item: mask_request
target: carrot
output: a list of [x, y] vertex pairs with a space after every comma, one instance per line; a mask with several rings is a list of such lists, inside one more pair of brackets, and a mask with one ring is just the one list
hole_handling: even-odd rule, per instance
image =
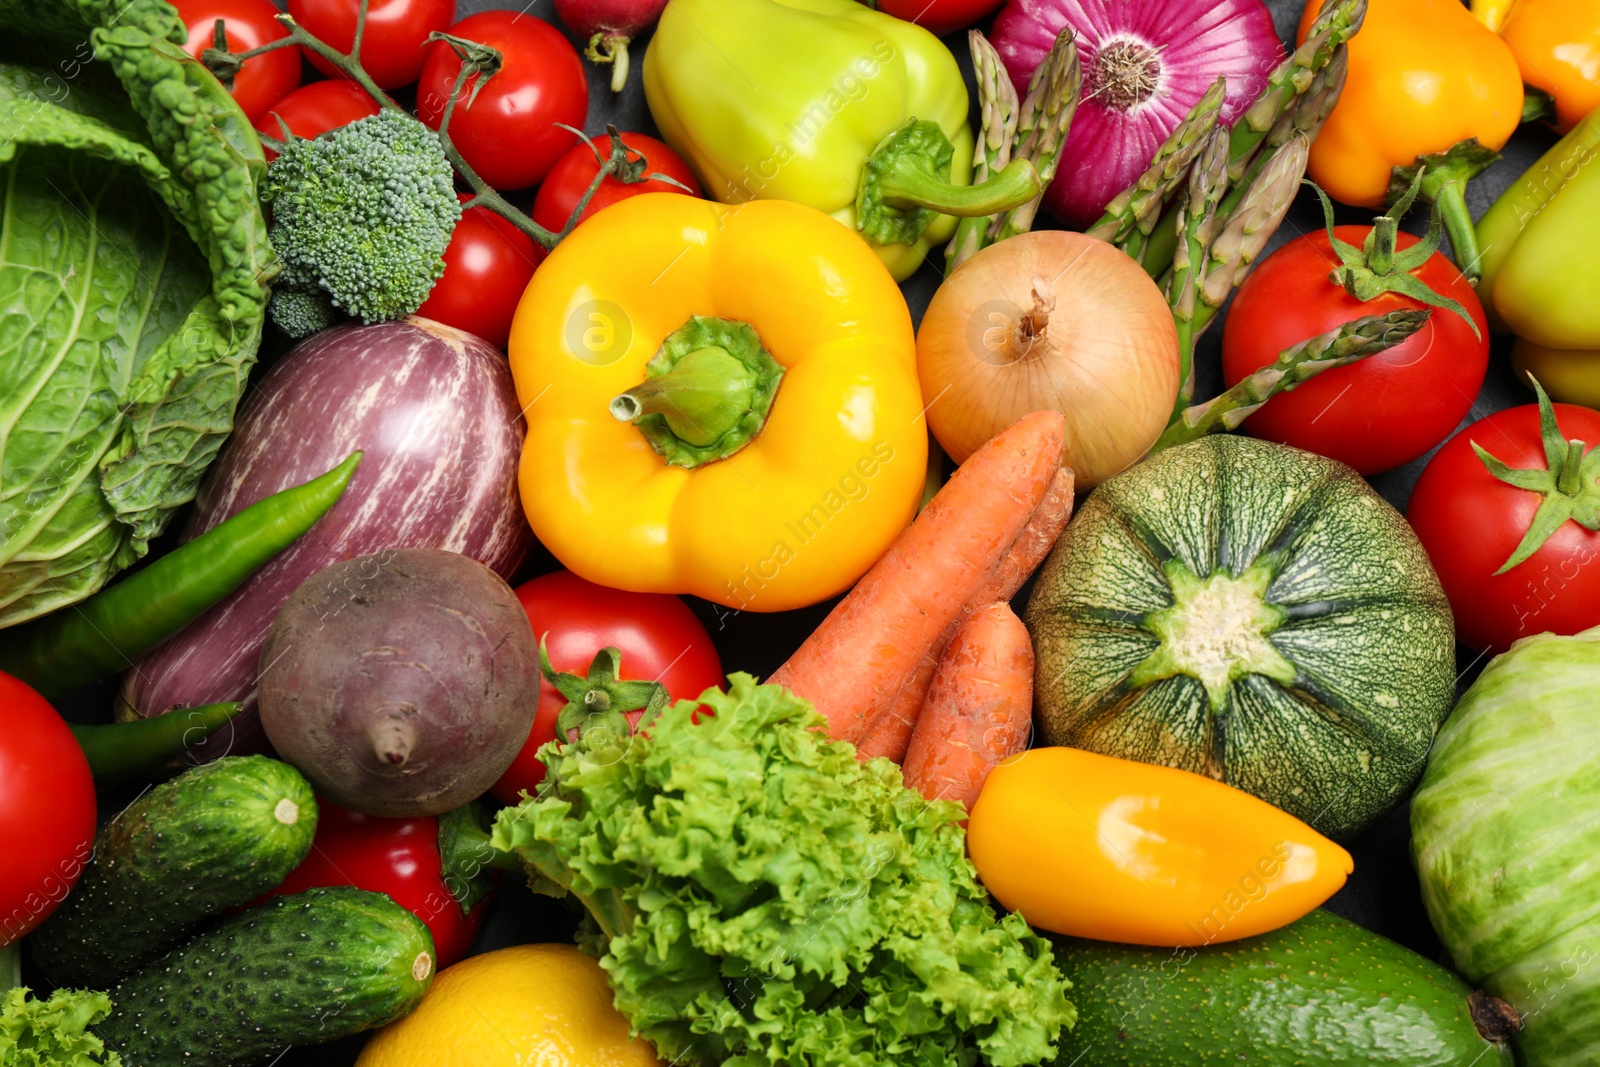
[[867, 724], [902, 688], [940, 636], [982, 586], [1017, 539], [1048, 490], [1062, 459], [1064, 419], [1057, 411], [1040, 411], [1027, 415], [974, 452], [901, 535], [792, 656], [769, 678], [811, 701], [827, 720], [830, 736], [855, 743]]
[[970, 614], [941, 658], [911, 739], [904, 765], [904, 783], [930, 799], [954, 799], [970, 809], [994, 765], [1027, 747], [1031, 720], [1034, 656], [1028, 631], [1006, 602], [997, 602]]
[[1069, 520], [1073, 508], [1074, 478], [1071, 468], [1059, 469], [1045, 497], [1022, 532], [979, 591], [935, 643], [929, 654], [923, 656], [905, 685], [868, 724], [858, 746], [858, 758], [864, 760], [880, 756], [902, 763], [940, 656], [966, 618], [980, 608], [997, 601], [1011, 601], [1031, 574], [1041, 565]]

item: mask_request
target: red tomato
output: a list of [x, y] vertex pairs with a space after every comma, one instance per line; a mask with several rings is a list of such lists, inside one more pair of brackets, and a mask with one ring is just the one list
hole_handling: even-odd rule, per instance
[[[447, 267], [417, 314], [472, 333], [502, 349], [506, 347], [515, 310], [531, 277], [545, 254], [542, 247], [504, 218], [486, 208], [474, 207], [462, 213], [443, 258]], [[471, 196], [463, 194], [460, 199], [464, 202]]]
[[318, 797], [318, 824], [312, 848], [305, 859], [278, 888], [261, 898], [296, 894], [315, 887], [351, 886], [387, 895], [422, 920], [433, 936], [439, 969], [464, 957], [485, 916], [488, 899], [478, 901], [469, 915], [464, 915], [446, 882], [439, 847], [439, 818], [387, 819], [356, 813]]
[[[379, 105], [360, 87], [347, 81], [329, 80], [303, 86], [277, 101], [255, 123], [256, 130], [281, 140], [283, 135], [279, 119], [298, 137], [310, 139], [330, 130], [378, 113]], [[266, 148], [267, 161], [275, 159], [276, 153]]]
[[[1406, 515], [1427, 551], [1453, 609], [1459, 642], [1473, 649], [1503, 652], [1518, 638], [1544, 632], [1574, 634], [1600, 623], [1600, 567], [1590, 566], [1600, 554], [1600, 532], [1591, 532], [1569, 519], [1531, 557], [1501, 576], [1495, 574], [1521, 542], [1544, 496], [1509, 485], [1492, 476], [1471, 447], [1473, 441], [1513, 468], [1547, 468], [1537, 405], [1525, 405], [1491, 414], [1455, 436], [1428, 462], [1411, 495]], [[1553, 407], [1563, 436], [1600, 444], [1600, 411], [1557, 402]]]
[[[178, 13], [189, 30], [185, 50], [196, 59], [214, 44], [214, 25], [217, 18], [224, 20], [228, 51], [242, 52], [288, 35], [288, 29], [275, 19], [279, 11], [269, 0], [174, 0]], [[234, 80], [233, 97], [253, 123], [275, 102], [299, 86], [302, 77], [299, 50], [289, 46], [245, 61]]]
[[970, 26], [998, 9], [1005, 0], [878, 0], [877, 8], [884, 12], [917, 24], [941, 37]]
[[[601, 167], [594, 151], [581, 141], [560, 157], [539, 188], [533, 207], [533, 219], [547, 229], [558, 232], [563, 228]], [[663, 142], [642, 133], [624, 132], [620, 134], [632, 160], [642, 157], [647, 161], [646, 174], [660, 173], [683, 184], [696, 196], [701, 196], [701, 188], [689, 166]], [[684, 191], [669, 183], [653, 179], [629, 184], [609, 175], [586, 207], [580, 221], [616, 202], [643, 193]], [[597, 137], [594, 142], [603, 154], [610, 151], [609, 137]]]
[[[621, 678], [660, 681], [674, 699], [692, 698], [724, 681], [721, 663], [707, 631], [682, 600], [673, 595], [625, 592], [596, 585], [565, 570], [531, 580], [515, 590], [539, 639], [544, 638], [552, 666], [558, 671], [585, 676], [596, 653], [611, 645], [621, 650]], [[521, 789], [531, 791], [543, 780], [545, 768], [535, 757], [538, 748], [555, 737], [556, 717], [567, 702], [552, 685], [543, 681], [535, 720], [527, 743], [491, 792], [504, 803], [516, 803]]]
[[[1244, 428], [1254, 436], [1295, 446], [1345, 462], [1364, 475], [1385, 471], [1414, 460], [1446, 438], [1469, 412], [1486, 374], [1490, 337], [1480, 299], [1448, 258], [1436, 252], [1415, 274], [1435, 291], [1464, 305], [1478, 327], [1478, 337], [1459, 314], [1436, 308], [1428, 325], [1401, 344], [1351, 365], [1330, 370], [1273, 399], [1245, 421]], [[1325, 231], [1302, 236], [1273, 253], [1248, 277], [1235, 296], [1223, 330], [1223, 376], [1229, 387], [1277, 358], [1281, 351], [1356, 318], [1427, 306], [1392, 292], [1362, 304], [1328, 277], [1337, 260]], [[1341, 226], [1334, 231], [1343, 240], [1361, 248], [1371, 227]], [[1419, 238], [1401, 232], [1397, 249], [1413, 246]]]
[[[540, 182], [570, 144], [571, 134], [555, 124], [584, 128], [588, 107], [588, 87], [583, 62], [562, 33], [539, 18], [507, 10], [488, 10], [468, 17], [449, 29], [452, 35], [494, 47], [502, 54], [502, 69], [484, 86], [470, 105], [466, 101], [473, 84], [470, 80], [450, 118], [449, 137], [467, 162], [491, 187], [517, 190]], [[437, 129], [462, 63], [446, 42], [436, 42], [428, 51], [418, 87], [417, 114], [428, 126]]]
[[0, 865], [0, 946], [8, 945], [28, 934], [54, 911], [75, 883], [92, 854], [96, 825], [96, 796], [88, 761], [68, 726], [46, 700], [25, 683], [0, 672], [0, 806], [0, 839], [5, 845], [5, 862]]
[[[456, 18], [456, 0], [370, 0], [360, 59], [362, 67], [382, 89], [393, 89], [415, 83], [421, 70], [429, 33], [445, 30]], [[289, 13], [311, 34], [341, 52], [348, 52], [353, 46], [360, 0], [288, 0]], [[333, 65], [308, 49], [305, 56], [324, 76], [343, 77]]]

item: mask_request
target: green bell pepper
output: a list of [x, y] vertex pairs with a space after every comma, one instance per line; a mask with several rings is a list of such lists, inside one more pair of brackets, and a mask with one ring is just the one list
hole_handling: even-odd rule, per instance
[[804, 203], [826, 212], [866, 237], [898, 281], [912, 274], [930, 249], [952, 237], [959, 216], [984, 216], [1017, 207], [1042, 194], [1041, 182], [1031, 162], [1017, 159], [979, 185], [971, 185], [974, 139], [967, 125], [968, 95], [956, 60], [940, 41], [925, 29], [849, 0], [674, 0], [663, 13], [644, 60], [643, 77], [649, 108], [666, 141], [690, 162], [708, 193], [725, 203], [772, 198]]
[[1512, 362], [1520, 375], [1533, 374], [1553, 398], [1600, 409], [1600, 303], [1594, 295], [1600, 287], [1600, 110], [1595, 110], [1504, 192], [1477, 225], [1483, 272], [1479, 288], [1493, 330], [1517, 334]]

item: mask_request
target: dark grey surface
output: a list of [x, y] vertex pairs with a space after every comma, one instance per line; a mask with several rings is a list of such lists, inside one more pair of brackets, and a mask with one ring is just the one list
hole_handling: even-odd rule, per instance
[[[1332, 910], [1430, 956], [1440, 949], [1423, 911], [1409, 856], [1405, 809], [1401, 808], [1349, 847], [1357, 863], [1354, 877], [1328, 905]], [[729, 615], [697, 601], [694, 606], [714, 636], [726, 667], [765, 676], [781, 663], [831, 607], [831, 603], [777, 615]], [[508, 877], [477, 945], [478, 951], [526, 942], [569, 937], [574, 921], [567, 905], [534, 895]], [[634, 43], [635, 69], [626, 93], [613, 97], [604, 74], [591, 67], [588, 133], [599, 135], [610, 122], [625, 130], [656, 132], [644, 102], [638, 70], [646, 42]], [[1544, 129], [1519, 131], [1500, 162], [1474, 183], [1468, 198], [1475, 215], [1481, 214], [1499, 193], [1555, 141]], [[1497, 337], [1489, 375], [1466, 423], [1502, 408], [1531, 401], [1531, 395], [1510, 374], [1506, 339]], [[278, 1063], [283, 1067], [345, 1067], [353, 1063], [364, 1039], [359, 1037], [324, 1046], [291, 1050]], [[1209, 396], [1220, 390], [1220, 328], [1213, 328], [1201, 341], [1197, 358], [1197, 396]], [[1274, 248], [1323, 224], [1315, 196], [1305, 189], [1269, 247]], [[1427, 457], [1371, 479], [1372, 484], [1401, 510]], [[942, 276], [932, 261], [902, 286], [914, 317], [919, 320]], [[1281, 35], [1288, 39], [1299, 21], [1303, 0], [1268, 0]], [[70, 711], [85, 722], [104, 718], [110, 690], [83, 694]], [[489, 8], [513, 6], [496, 0], [460, 0], [462, 15]], [[523, 10], [555, 23], [553, 0], [537, 0]], [[970, 74], [965, 40], [959, 35], [946, 40]], [[1338, 222], [1369, 223], [1369, 213], [1340, 208]], [[529, 576], [555, 568], [554, 560], [542, 555], [529, 562]], [[1469, 678], [1479, 665], [1462, 656], [1463, 678]], [[1406, 226], [1419, 233], [1426, 225], [1421, 213]], [[531, 192], [515, 198], [530, 204]]]

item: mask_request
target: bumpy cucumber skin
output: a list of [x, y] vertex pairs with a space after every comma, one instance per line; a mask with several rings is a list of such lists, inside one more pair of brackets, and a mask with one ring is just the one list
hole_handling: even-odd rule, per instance
[[120, 1053], [127, 1067], [251, 1067], [272, 1061], [285, 1046], [321, 1043], [380, 1026], [408, 1014], [427, 992], [434, 974], [434, 947], [427, 929], [414, 915], [381, 894], [341, 886], [279, 897], [234, 917], [124, 980], [111, 991], [113, 1015], [93, 1029], [108, 1047]]
[[31, 940], [35, 961], [59, 986], [103, 988], [177, 946], [205, 920], [229, 908], [245, 904], [280, 884], [308, 853], [316, 830], [317, 810], [311, 786], [293, 766], [264, 756], [226, 757], [191, 770], [145, 794], [98, 833], [94, 856], [74, 890]]
[[1250, 1064], [1254, 1067], [1324, 1067], [1328, 1064], [1385, 1064], [1396, 1067], [1513, 1067], [1510, 1047], [1480, 1037], [1469, 1006], [1470, 988], [1456, 976], [1423, 957], [1325, 911], [1319, 910], [1274, 933], [1198, 950], [1152, 949], [1054, 937], [1057, 966], [1072, 983], [1079, 1019], [1071, 1033], [1063, 1033], [1056, 1067], [1189, 1067]]

